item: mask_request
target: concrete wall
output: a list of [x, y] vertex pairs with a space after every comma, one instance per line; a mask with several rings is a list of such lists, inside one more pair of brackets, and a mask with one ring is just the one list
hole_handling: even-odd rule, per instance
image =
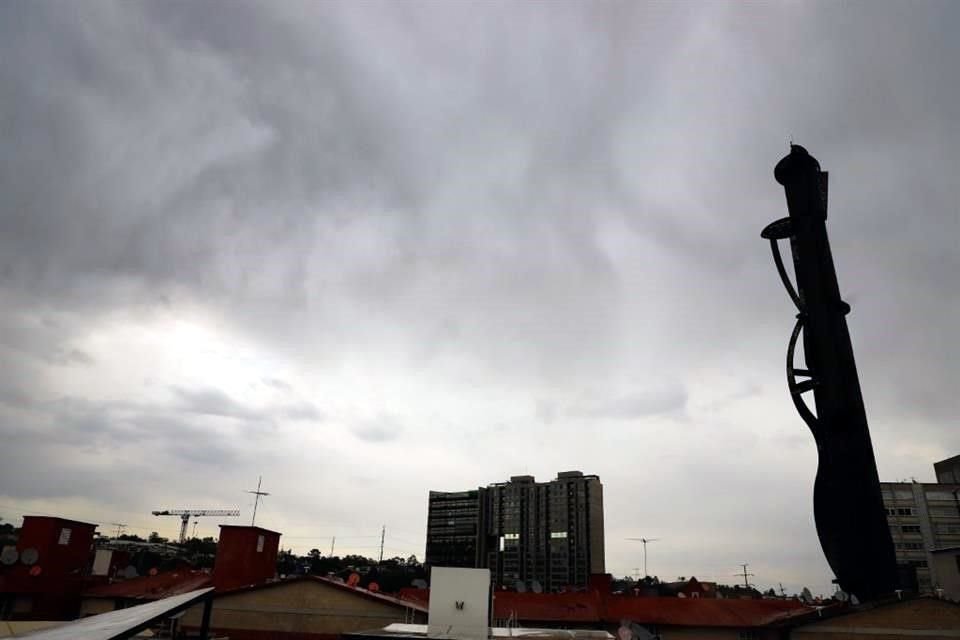
[[[300, 580], [288, 583], [215, 597], [211, 621], [211, 629], [236, 639], [242, 638], [236, 631], [260, 632], [261, 637], [310, 637], [303, 634], [332, 637], [347, 632], [377, 629], [394, 622], [426, 623], [426, 614], [418, 612], [411, 618], [402, 606], [377, 601], [361, 594], [311, 580]], [[183, 627], [199, 628], [203, 607], [197, 606], [187, 611], [180, 622]], [[259, 636], [246, 633], [243, 638]]]
[[943, 589], [943, 596], [951, 600], [960, 601], [960, 548], [941, 551], [931, 553], [932, 563], [932, 567], [935, 571], [939, 581], [937, 586]]
[[931, 598], [921, 598], [887, 605], [813, 622], [793, 629], [790, 634], [790, 640], [885, 640], [897, 638], [921, 637], [925, 640], [956, 640], [960, 635], [960, 605]]

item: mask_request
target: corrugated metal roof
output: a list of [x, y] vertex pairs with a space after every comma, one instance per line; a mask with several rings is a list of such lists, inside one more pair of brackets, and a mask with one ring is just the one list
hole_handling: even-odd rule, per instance
[[31, 633], [28, 637], [34, 640], [75, 640], [79, 638], [86, 640], [112, 640], [118, 638], [128, 638], [154, 621], [190, 607], [204, 599], [212, 588], [193, 591], [169, 598], [85, 618], [48, 629]]
[[605, 620], [612, 623], [624, 618], [642, 624], [689, 626], [740, 627], [757, 627], [766, 625], [779, 619], [789, 612], [808, 609], [798, 601], [786, 600], [724, 599], [705, 598], [635, 597], [609, 596], [605, 603]]
[[[618, 624], [624, 618], [640, 624], [725, 627], [756, 627], [766, 625], [798, 612], [814, 611], [795, 600], [775, 600], [651, 597], [641, 597], [610, 595], [603, 596], [596, 591], [572, 593], [544, 594], [499, 591], [494, 593], [494, 618], [506, 619], [512, 616], [521, 621], [534, 621], [568, 623]], [[406, 588], [400, 591], [400, 599], [425, 604], [429, 601], [429, 589]]]

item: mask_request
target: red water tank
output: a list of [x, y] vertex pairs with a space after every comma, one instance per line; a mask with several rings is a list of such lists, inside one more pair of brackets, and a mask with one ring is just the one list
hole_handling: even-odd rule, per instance
[[213, 582], [217, 590], [227, 590], [250, 585], [261, 584], [275, 577], [280, 533], [254, 526], [220, 525], [220, 533], [213, 575]]

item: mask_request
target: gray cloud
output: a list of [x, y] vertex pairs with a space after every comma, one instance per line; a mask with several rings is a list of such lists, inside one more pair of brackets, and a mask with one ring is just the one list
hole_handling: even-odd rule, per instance
[[401, 434], [403, 430], [402, 426], [395, 418], [386, 415], [382, 415], [377, 418], [373, 419], [362, 420], [350, 428], [351, 433], [360, 440], [372, 443], [382, 443], [394, 440]]
[[593, 401], [571, 407], [567, 412], [570, 416], [582, 418], [613, 419], [630, 420], [650, 416], [681, 413], [687, 405], [687, 391], [681, 387], [670, 388], [642, 391], [604, 401]]
[[[579, 467], [605, 477], [612, 523], [627, 529], [703, 517], [696, 530], [716, 531], [710, 542], [660, 551], [680, 575], [737, 545], [738, 492], [749, 492], [756, 529], [776, 541], [809, 524], [808, 493], [816, 457], [782, 387], [782, 357], [794, 312], [779, 286], [759, 230], [786, 210], [771, 170], [792, 137], [809, 148], [831, 173], [830, 233], [842, 289], [853, 305], [850, 323], [881, 472], [891, 477], [929, 474], [930, 459], [960, 450], [956, 428], [958, 220], [951, 180], [960, 144], [956, 73], [958, 8], [946, 2], [900, 7], [581, 4], [483, 4], [471, 9], [425, 4], [336, 3], [124, 4], [92, 2], [79, 6], [41, 1], [0, 5], [0, 132], [0, 359], [0, 434], [19, 448], [0, 447], [0, 490], [5, 499], [86, 497], [104, 510], [204, 499], [231, 505], [260, 471], [278, 490], [267, 515], [298, 531], [334, 521], [342, 528], [366, 526], [354, 504], [421, 536], [427, 484], [414, 460], [434, 460], [432, 480], [449, 488], [482, 484], [520, 473], [538, 451], [538, 474]], [[304, 488], [349, 472], [360, 457], [391, 475], [390, 502], [376, 483], [331, 497], [321, 510]], [[808, 581], [824, 573], [813, 544], [792, 555], [763, 547], [768, 570]], [[655, 496], [633, 495], [642, 457], [671, 467]], [[633, 550], [610, 540], [608, 565], [628, 572]], [[638, 428], [603, 429], [604, 420], [631, 420]], [[27, 481], [38, 459], [52, 472]], [[661, 428], [681, 414], [684, 430]], [[180, 324], [206, 329], [198, 339]]]

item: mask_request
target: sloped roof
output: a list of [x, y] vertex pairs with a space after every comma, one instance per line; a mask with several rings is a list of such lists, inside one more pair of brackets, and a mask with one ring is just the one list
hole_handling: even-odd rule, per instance
[[628, 597], [611, 596], [606, 598], [605, 621], [612, 623], [624, 618], [639, 623], [684, 626], [745, 627], [759, 627], [775, 622], [789, 612], [808, 609], [796, 600], [716, 599], [712, 598]]
[[203, 572], [192, 570], [175, 570], [159, 573], [153, 576], [144, 576], [97, 586], [86, 590], [82, 593], [82, 597], [99, 598], [120, 598], [146, 600], [154, 600], [179, 595], [212, 585], [212, 576]]
[[494, 614], [496, 618], [506, 619], [514, 615], [517, 619], [532, 620], [578, 622], [596, 622], [602, 618], [602, 601], [595, 592], [553, 593], [523, 593], [503, 591], [494, 593]]
[[[494, 618], [506, 619], [514, 615], [519, 620], [562, 623], [618, 624], [624, 618], [640, 624], [684, 626], [734, 627], [758, 627], [776, 622], [795, 613], [813, 611], [798, 601], [790, 600], [721, 599], [705, 598], [645, 597], [602, 595], [597, 592], [555, 593], [545, 594], [499, 591], [494, 594]], [[429, 589], [404, 588], [399, 593], [400, 599], [425, 605], [429, 602]]]
[[312, 575], [305, 575], [286, 579], [251, 585], [243, 586], [217, 592], [215, 598], [223, 597], [238, 593], [242, 593], [261, 589], [274, 588], [295, 583], [310, 582], [318, 583], [346, 591], [361, 597], [396, 606], [415, 610], [426, 613], [428, 609], [426, 605], [416, 601], [406, 600], [394, 596], [368, 590], [363, 588], [351, 586], [343, 582], [325, 577]]

